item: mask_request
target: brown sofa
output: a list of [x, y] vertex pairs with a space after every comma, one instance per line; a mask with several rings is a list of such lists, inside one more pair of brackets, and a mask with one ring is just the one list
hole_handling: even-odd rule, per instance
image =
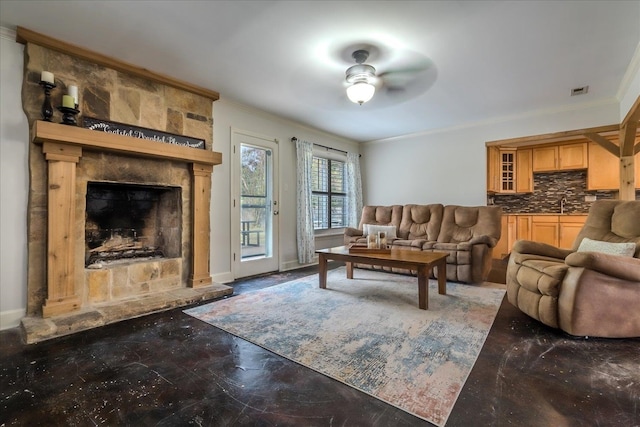
[[[577, 336], [620, 337], [640, 337], [640, 201], [601, 200], [593, 203], [585, 225], [577, 237], [571, 250], [562, 249], [540, 243], [522, 240], [514, 244], [507, 269], [507, 293], [509, 302], [528, 315], [547, 325]], [[626, 256], [606, 254], [601, 251], [610, 252], [621, 246], [627, 246], [629, 252]], [[616, 243], [611, 245], [601, 242]]]
[[[396, 237], [390, 237], [387, 242], [394, 248], [402, 248], [410, 250], [447, 252], [447, 280], [468, 283], [478, 283], [485, 280], [491, 268], [492, 249], [500, 239], [502, 210], [496, 206], [465, 206], [434, 204], [422, 205], [409, 204], [405, 205], [381, 206], [364, 206], [358, 229], [352, 228], [345, 229], [344, 238], [345, 245], [356, 243], [366, 243], [363, 229], [365, 225], [394, 226]], [[384, 267], [387, 271], [407, 273], [416, 273], [405, 270], [392, 269]], [[361, 267], [382, 269], [382, 267], [360, 266]]]

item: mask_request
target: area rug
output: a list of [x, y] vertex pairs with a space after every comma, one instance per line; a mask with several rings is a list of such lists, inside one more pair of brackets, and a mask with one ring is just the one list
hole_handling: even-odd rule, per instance
[[429, 310], [418, 309], [417, 277], [356, 269], [353, 280], [347, 280], [344, 266], [328, 272], [327, 289], [318, 288], [318, 275], [312, 275], [274, 286], [189, 309], [184, 312], [239, 337], [355, 388], [436, 425], [444, 425], [484, 343], [505, 293], [504, 289], [447, 283], [447, 295], [438, 295], [436, 281], [429, 281]]

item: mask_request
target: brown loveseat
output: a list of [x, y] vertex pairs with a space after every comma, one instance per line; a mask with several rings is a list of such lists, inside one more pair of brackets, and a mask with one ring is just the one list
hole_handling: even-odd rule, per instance
[[[364, 228], [370, 226], [392, 226], [387, 243], [394, 248], [402, 248], [410, 250], [447, 252], [447, 280], [468, 283], [478, 283], [485, 280], [491, 268], [492, 249], [500, 239], [502, 210], [496, 206], [465, 206], [434, 204], [423, 205], [410, 204], [387, 206], [364, 206], [358, 229], [352, 228], [345, 229], [344, 240], [345, 245], [356, 243], [366, 243]], [[386, 268], [385, 270], [407, 273], [407, 271]]]
[[[507, 290], [508, 300], [526, 314], [551, 327], [559, 328], [572, 335], [581, 336], [616, 337], [640, 337], [640, 201], [601, 200], [593, 203], [585, 225], [577, 237], [571, 250], [561, 249], [541, 243], [521, 240], [514, 244], [507, 269]], [[609, 254], [601, 252], [621, 252], [627, 250], [626, 256]]]

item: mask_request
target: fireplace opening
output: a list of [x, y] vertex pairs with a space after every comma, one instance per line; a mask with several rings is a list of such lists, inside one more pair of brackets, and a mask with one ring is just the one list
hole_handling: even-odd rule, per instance
[[181, 256], [182, 215], [181, 202], [181, 188], [176, 187], [100, 182], [89, 182], [87, 186], [85, 224], [85, 266], [96, 266], [117, 261], [154, 258], [175, 258]]

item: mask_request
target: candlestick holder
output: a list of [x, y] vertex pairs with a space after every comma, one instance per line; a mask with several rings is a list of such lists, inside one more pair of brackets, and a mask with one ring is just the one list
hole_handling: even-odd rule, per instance
[[63, 113], [62, 124], [77, 126], [77, 120], [75, 116], [79, 113], [79, 110], [74, 108], [60, 106], [60, 107], [57, 108]]
[[40, 85], [43, 87], [45, 96], [42, 107], [41, 111], [44, 122], [45, 121], [51, 122], [53, 114], [53, 108], [51, 102], [50, 96], [51, 94], [51, 90], [57, 86], [52, 83], [44, 81], [40, 81]]

